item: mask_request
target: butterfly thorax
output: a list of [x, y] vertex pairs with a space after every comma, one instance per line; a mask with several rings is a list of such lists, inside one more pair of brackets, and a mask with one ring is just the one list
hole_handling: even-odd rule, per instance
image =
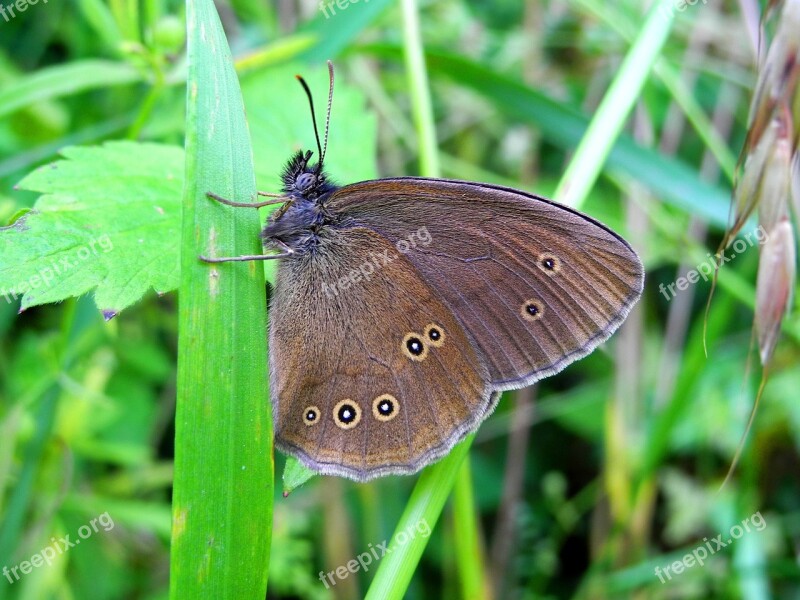
[[325, 200], [339, 187], [329, 181], [325, 172], [316, 165], [309, 165], [310, 151], [305, 153], [298, 151], [287, 164], [282, 174], [283, 187], [281, 192], [289, 199], [281, 208], [273, 213], [269, 223], [263, 230], [261, 235], [265, 242], [278, 241], [286, 245], [298, 254], [304, 254], [314, 249], [319, 244], [319, 234], [323, 228], [334, 222], [334, 216], [325, 208]]

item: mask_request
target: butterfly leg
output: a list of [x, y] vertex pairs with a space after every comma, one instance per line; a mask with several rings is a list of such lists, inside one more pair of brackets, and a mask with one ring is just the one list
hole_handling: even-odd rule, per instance
[[279, 240], [275, 240], [275, 243], [280, 247], [281, 252], [277, 254], [253, 255], [246, 255], [235, 257], [222, 257], [212, 258], [201, 255], [199, 257], [200, 260], [207, 263], [217, 263], [243, 261], [270, 260], [285, 258], [294, 255], [294, 250]]
[[211, 192], [207, 192], [207, 197], [229, 206], [238, 207], [242, 207], [259, 208], [264, 206], [284, 203], [289, 199], [285, 196], [275, 194], [271, 194], [260, 191], [256, 194], [273, 198], [273, 200], [269, 200], [257, 203], [244, 203], [231, 201], [224, 198]]

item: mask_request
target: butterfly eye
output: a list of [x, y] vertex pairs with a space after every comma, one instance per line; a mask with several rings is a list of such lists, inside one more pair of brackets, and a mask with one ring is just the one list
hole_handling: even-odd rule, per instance
[[530, 299], [522, 304], [520, 311], [523, 318], [529, 321], [537, 321], [543, 317], [543, 307], [541, 302], [535, 299]]
[[561, 268], [561, 262], [555, 255], [548, 253], [542, 253], [537, 259], [537, 266], [548, 275], [553, 275], [559, 272]]
[[412, 360], [417, 361], [421, 361], [427, 358], [428, 351], [428, 347], [423, 340], [418, 334], [411, 332], [404, 337], [402, 344], [402, 350], [405, 355]]
[[446, 336], [442, 327], [434, 323], [429, 323], [425, 328], [425, 336], [430, 344], [435, 347], [440, 347], [444, 344]]
[[334, 420], [339, 427], [343, 429], [349, 429], [355, 427], [359, 422], [361, 418], [361, 409], [356, 403], [349, 399], [344, 399], [337, 403], [333, 410], [333, 414]]
[[295, 183], [295, 187], [298, 191], [302, 192], [307, 190], [315, 185], [316, 179], [316, 175], [312, 173], [303, 173], [297, 177]]
[[386, 422], [391, 420], [399, 413], [399, 404], [396, 398], [390, 394], [382, 394], [374, 399], [372, 408], [374, 417], [380, 421]]
[[303, 416], [304, 423], [308, 426], [315, 425], [319, 420], [320, 415], [320, 411], [318, 407], [314, 406], [310, 406], [305, 409]]

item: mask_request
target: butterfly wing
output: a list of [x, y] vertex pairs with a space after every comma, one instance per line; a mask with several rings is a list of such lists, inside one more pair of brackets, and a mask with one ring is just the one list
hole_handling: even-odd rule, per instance
[[487, 366], [493, 387], [498, 390], [523, 387], [563, 369], [567, 365], [590, 352], [617, 329], [641, 294], [644, 273], [638, 256], [623, 239], [602, 224], [581, 213], [539, 197], [502, 187], [468, 182], [414, 178], [399, 178], [362, 182], [340, 188], [329, 197], [326, 207], [344, 221], [368, 227], [406, 251], [406, 257], [454, 314], [475, 345], [482, 362]]
[[312, 469], [361, 481], [392, 473], [411, 473], [443, 455], [490, 412], [497, 398], [488, 385], [488, 373], [459, 322], [404, 255], [374, 231], [360, 227], [329, 227], [319, 232], [319, 243], [313, 252], [280, 263], [270, 309], [271, 390], [277, 447], [298, 457]]

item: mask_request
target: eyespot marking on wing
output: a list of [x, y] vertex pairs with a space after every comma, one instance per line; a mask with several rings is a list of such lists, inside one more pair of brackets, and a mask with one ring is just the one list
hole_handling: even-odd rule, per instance
[[524, 301], [520, 309], [520, 313], [523, 318], [528, 321], [537, 321], [543, 317], [543, 304], [537, 299], [534, 298]]
[[312, 426], [318, 423], [320, 416], [321, 412], [317, 406], [312, 405], [306, 408], [303, 413], [303, 420], [306, 426]]
[[433, 346], [438, 348], [444, 345], [446, 339], [446, 335], [443, 328], [439, 325], [435, 323], [429, 323], [424, 330], [424, 335], [428, 343]]
[[543, 253], [538, 256], [536, 264], [544, 273], [551, 276], [559, 273], [561, 269], [561, 262], [559, 258], [551, 253]]
[[333, 409], [333, 418], [337, 426], [343, 429], [350, 429], [356, 426], [361, 421], [361, 408], [352, 399], [345, 399], [338, 402]]
[[374, 399], [372, 404], [373, 416], [380, 421], [387, 422], [395, 418], [399, 412], [400, 406], [395, 396], [388, 394], [382, 394]]
[[426, 359], [428, 354], [428, 346], [423, 339], [423, 336], [413, 332], [409, 332], [404, 336], [401, 346], [402, 351], [406, 357], [414, 361], [422, 361]]

